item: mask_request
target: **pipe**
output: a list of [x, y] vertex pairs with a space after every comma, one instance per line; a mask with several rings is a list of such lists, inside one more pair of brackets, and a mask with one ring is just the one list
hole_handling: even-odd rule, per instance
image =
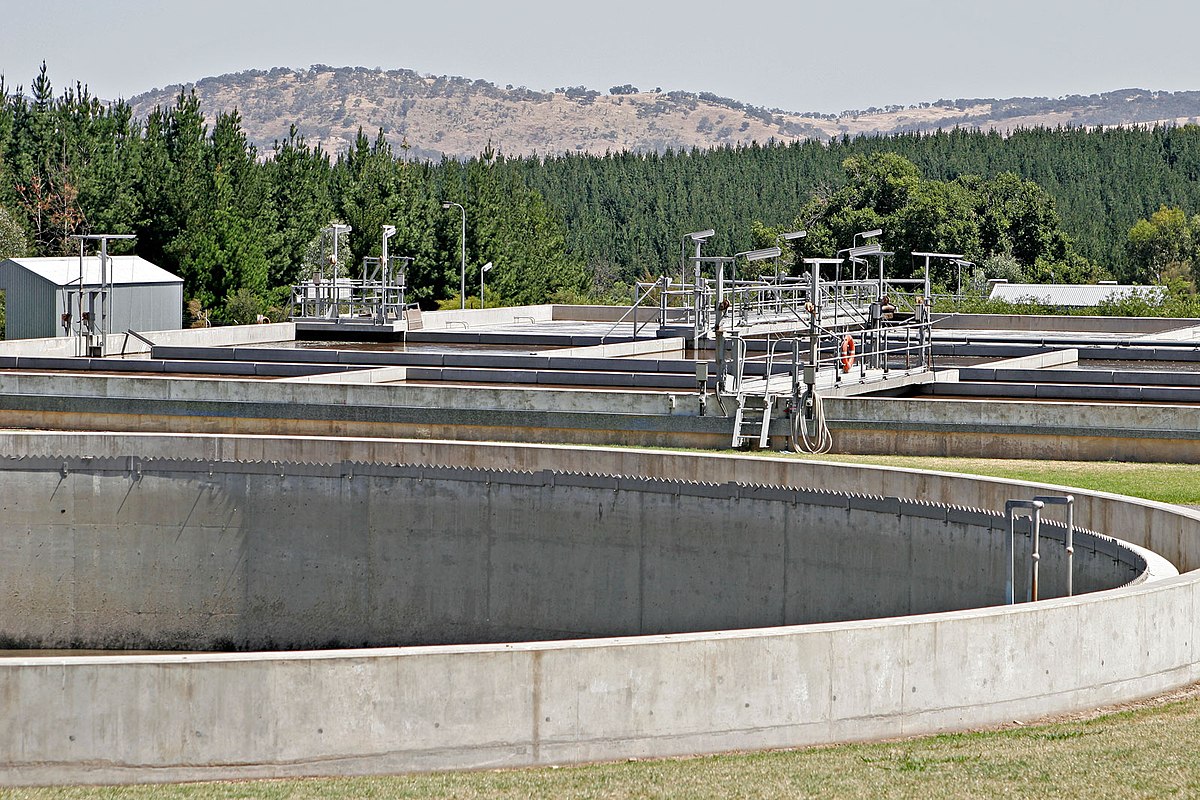
[[1074, 552], [1073, 541], [1074, 526], [1073, 521], [1073, 495], [1068, 494], [1064, 496], [1035, 496], [1034, 500], [1049, 505], [1065, 505], [1067, 510], [1065, 546], [1067, 558], [1066, 587], [1066, 596], [1073, 596], [1073, 556]]
[[1025, 510], [1032, 522], [1032, 534], [1034, 538], [1033, 549], [1037, 553], [1037, 536], [1039, 532], [1040, 512], [1044, 504], [1039, 500], [1008, 500], [1005, 504], [1005, 510], [1008, 526], [1008, 556], [1006, 568], [1005, 604], [1011, 605], [1015, 604], [1014, 591], [1015, 563], [1015, 522], [1017, 510]]

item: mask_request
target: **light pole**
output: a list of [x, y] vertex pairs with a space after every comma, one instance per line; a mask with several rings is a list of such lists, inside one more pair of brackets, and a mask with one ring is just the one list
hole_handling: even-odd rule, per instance
[[484, 290], [484, 277], [486, 273], [494, 267], [493, 262], [489, 261], [482, 266], [480, 272], [480, 305], [481, 309], [486, 308]]
[[[791, 242], [806, 237], [807, 233], [805, 229], [801, 231], [796, 231], [779, 234], [776, 238], [776, 244], [778, 245], [783, 242]], [[776, 260], [776, 273], [775, 280], [777, 284], [780, 282], [780, 265], [778, 260]]]
[[687, 284], [686, 255], [686, 244], [689, 240], [693, 242], [695, 247], [695, 252], [693, 268], [694, 279], [693, 288], [693, 318], [694, 324], [693, 341], [697, 341], [700, 335], [703, 295], [700, 288], [701, 276], [701, 263], [700, 259], [701, 247], [707, 240], [715, 235], [713, 228], [687, 234], [681, 238], [681, 288], [685, 288]]
[[961, 272], [963, 267], [967, 267], [974, 268], [975, 264], [973, 262], [959, 258], [954, 261], [956, 268], [956, 301], [961, 300], [962, 288]]
[[333, 241], [332, 256], [332, 262], [334, 273], [331, 277], [335, 282], [337, 277], [338, 257], [338, 244], [339, 234], [344, 233], [350, 233], [352, 230], [352, 225], [335, 223], [330, 225], [327, 230], [331, 231]]
[[880, 236], [883, 232], [883, 229], [876, 229], [855, 233], [852, 241], [852, 245], [856, 244], [859, 237], [866, 238], [872, 238]]
[[382, 225], [382, 232], [381, 255], [380, 264], [381, 268], [380, 272], [380, 276], [385, 286], [392, 284], [388, 248], [388, 240], [396, 234], [396, 227], [392, 225]]
[[760, 261], [772, 258], [778, 259], [782, 252], [781, 248], [777, 246], [750, 251], [739, 252], [735, 254], [733, 264], [733, 272], [732, 279], [736, 289], [736, 277], [737, 259], [743, 258], [749, 263]]
[[[931, 282], [930, 277], [931, 259], [941, 259], [949, 261], [952, 263], [959, 262], [964, 258], [962, 254], [939, 253], [923, 252], [913, 252], [911, 257], [924, 259], [924, 295], [928, 303], [931, 295]], [[961, 276], [961, 268], [962, 264], [955, 264], [959, 271], [959, 276]]]
[[[840, 250], [837, 254], [839, 258], [845, 253], [851, 260], [853, 272], [854, 260], [866, 255], [878, 255], [882, 253], [881, 245], [877, 242], [860, 245], [856, 244], [860, 237], [864, 239], [878, 237], [883, 233], [882, 229], [874, 229], [872, 230], [855, 233], [852, 240], [852, 247]], [[882, 257], [881, 255], [880, 270], [880, 291], [882, 294]], [[840, 266], [835, 273], [835, 282], [840, 281]], [[866, 263], [862, 260], [857, 263]]]
[[443, 210], [447, 210], [452, 207], [456, 207], [460, 210], [462, 217], [461, 242], [461, 261], [460, 284], [460, 309], [465, 309], [465, 247], [466, 225], [466, 215], [465, 208], [461, 205], [457, 203], [447, 201], [442, 203]]
[[[704, 230], [687, 234], [681, 238], [681, 283], [686, 285], [686, 244], [689, 240], [693, 242], [695, 246], [695, 257], [697, 260], [700, 256], [700, 248], [707, 240], [715, 235], [715, 230], [711, 229]], [[696, 262], [696, 269], [699, 270], [699, 262]]]

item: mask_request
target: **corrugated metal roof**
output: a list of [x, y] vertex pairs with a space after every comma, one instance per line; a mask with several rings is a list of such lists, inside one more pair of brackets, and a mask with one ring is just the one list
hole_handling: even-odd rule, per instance
[[[149, 284], [182, 283], [182, 279], [138, 256], [109, 256], [110, 279], [113, 284]], [[15, 258], [10, 261], [60, 287], [77, 285], [80, 277], [81, 259], [77, 256], [63, 257]], [[82, 259], [84, 286], [95, 286], [100, 284], [100, 261], [98, 256], [89, 256]]]
[[1151, 285], [1090, 284], [1084, 285], [994, 283], [989, 299], [1016, 303], [1030, 300], [1052, 306], [1093, 307], [1107, 300], [1117, 300], [1139, 295], [1151, 302], [1157, 302], [1164, 297], [1167, 287]]

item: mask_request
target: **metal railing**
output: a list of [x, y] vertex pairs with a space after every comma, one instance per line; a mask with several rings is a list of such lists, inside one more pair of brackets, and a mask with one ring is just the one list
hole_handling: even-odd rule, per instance
[[373, 320], [380, 324], [403, 319], [406, 306], [404, 285], [393, 285], [377, 281], [345, 278], [340, 278], [335, 281], [325, 282], [316, 280], [292, 286], [292, 304], [297, 318], [330, 320], [347, 319]]
[[[836, 384], [848, 380], [866, 381], [870, 370], [881, 370], [885, 376], [893, 371], [925, 370], [932, 367], [932, 344], [927, 325], [913, 320], [886, 324], [875, 328], [818, 327], [818, 356], [814, 368], [817, 375], [825, 372], [832, 375], [832, 383]], [[794, 355], [787, 371], [791, 378], [793, 393], [797, 393], [800, 385], [800, 370], [807, 365], [807, 336], [775, 338], [765, 354], [745, 357], [741, 372], [746, 373], [746, 365], [763, 364], [762, 373], [770, 388], [770, 377], [783, 374], [777, 367], [778, 350], [786, 343], [792, 348]], [[843, 344], [848, 335], [854, 340], [853, 352], [843, 351]]]

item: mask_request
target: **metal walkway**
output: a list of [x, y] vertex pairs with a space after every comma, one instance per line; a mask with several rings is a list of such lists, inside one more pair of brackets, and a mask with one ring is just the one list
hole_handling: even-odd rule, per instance
[[[698, 347], [702, 341], [712, 343], [720, 407], [728, 397], [736, 403], [731, 446], [766, 446], [772, 417], [781, 412], [803, 415], [805, 427], [821, 429], [820, 397], [877, 391], [933, 381], [929, 303], [930, 291], [928, 258], [923, 277], [898, 279], [885, 275], [883, 253], [873, 245], [855, 250], [879, 257], [872, 275], [872, 264], [851, 250], [851, 259], [804, 259], [807, 271], [799, 277], [780, 275], [767, 279], [739, 280], [736, 275], [737, 258], [691, 257], [691, 281], [663, 276], [657, 281], [637, 284], [630, 310], [613, 328], [633, 318], [635, 331], [656, 324], [656, 336], [682, 336]], [[658, 312], [638, 323], [638, 311], [656, 307]]]

